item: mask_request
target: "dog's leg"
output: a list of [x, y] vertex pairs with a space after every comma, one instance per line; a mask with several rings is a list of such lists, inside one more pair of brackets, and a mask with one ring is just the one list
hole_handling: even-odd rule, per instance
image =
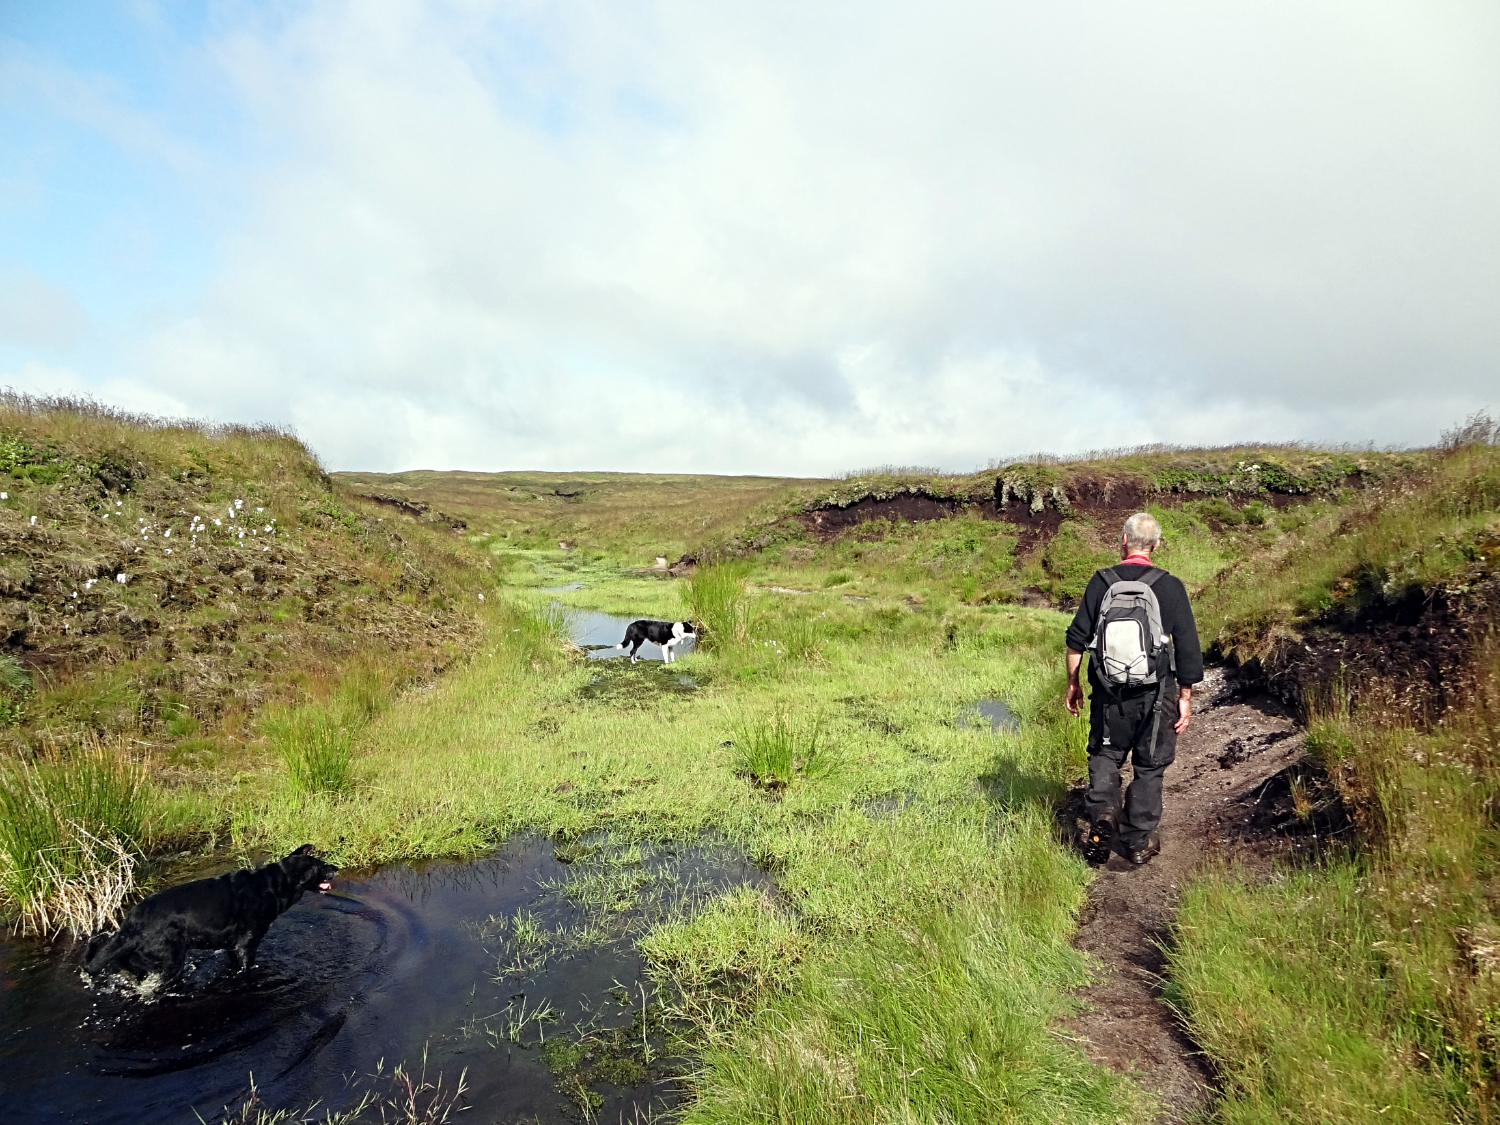
[[234, 946], [233, 953], [236, 964], [236, 971], [240, 973], [248, 972], [253, 965], [260, 941], [264, 934], [251, 932], [239, 938]]

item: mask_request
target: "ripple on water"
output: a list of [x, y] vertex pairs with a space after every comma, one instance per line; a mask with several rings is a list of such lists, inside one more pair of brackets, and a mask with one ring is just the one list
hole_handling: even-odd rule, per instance
[[[611, 990], [636, 987], [642, 972], [633, 939], [665, 909], [693, 905], [738, 884], [766, 885], [766, 878], [736, 853], [720, 847], [634, 852], [573, 846], [561, 859], [550, 841], [520, 838], [475, 863], [387, 867], [365, 877], [340, 878], [332, 895], [308, 895], [271, 927], [249, 979], [235, 978], [225, 954], [202, 954], [192, 972], [194, 992], [145, 1000], [127, 990], [85, 990], [78, 974], [79, 944], [0, 940], [0, 1093], [7, 1123], [133, 1124], [205, 1119], [247, 1097], [251, 1073], [266, 1107], [301, 1109], [321, 1098], [320, 1111], [349, 1106], [362, 1088], [345, 1080], [408, 1060], [453, 1082], [465, 1067], [475, 1120], [563, 1122], [577, 1119], [537, 1049], [535, 1024], [515, 1043], [505, 1036], [506, 1016], [521, 998], [533, 1011], [548, 1005], [567, 1017], [546, 1029], [549, 1039], [588, 1015], [629, 1024], [631, 1012], [611, 1002]], [[600, 1087], [606, 1119], [662, 1103], [663, 1087], [647, 1081], [639, 1088]], [[505, 928], [523, 915], [531, 929], [527, 957], [515, 972]], [[630, 887], [634, 905], [610, 889]], [[574, 939], [591, 926], [589, 942]]]

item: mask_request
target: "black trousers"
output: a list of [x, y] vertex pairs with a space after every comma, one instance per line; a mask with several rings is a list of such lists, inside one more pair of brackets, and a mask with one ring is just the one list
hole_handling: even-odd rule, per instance
[[[1169, 677], [1161, 684], [1158, 721], [1158, 692], [1156, 686], [1110, 692], [1090, 680], [1089, 787], [1084, 803], [1091, 825], [1107, 814], [1117, 819], [1119, 842], [1129, 851], [1141, 847], [1160, 823], [1162, 812], [1162, 792], [1164, 771], [1176, 758], [1177, 687], [1174, 680]], [[1134, 775], [1126, 793], [1121, 816], [1121, 770], [1129, 754]]]

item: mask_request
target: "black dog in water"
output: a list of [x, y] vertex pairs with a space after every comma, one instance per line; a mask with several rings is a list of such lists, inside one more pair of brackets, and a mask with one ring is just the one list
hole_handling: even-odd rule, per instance
[[313, 854], [313, 845], [306, 844], [279, 862], [174, 886], [150, 896], [134, 907], [114, 934], [94, 934], [86, 948], [83, 965], [85, 975], [96, 980], [122, 970], [141, 982], [154, 973], [160, 975], [162, 986], [172, 983], [183, 971], [188, 949], [231, 949], [239, 972], [250, 969], [258, 946], [274, 919], [293, 905], [305, 890], [328, 891], [337, 868]]
[[636, 663], [638, 650], [647, 641], [661, 646], [666, 664], [674, 661], [673, 647], [688, 638], [697, 637], [693, 624], [687, 621], [673, 622], [650, 620], [636, 620], [627, 627], [625, 637], [619, 647], [629, 651], [631, 663]]

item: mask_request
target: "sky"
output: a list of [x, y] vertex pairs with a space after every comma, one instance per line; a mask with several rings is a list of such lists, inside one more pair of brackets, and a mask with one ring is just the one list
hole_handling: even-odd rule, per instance
[[26, 393], [85, 395], [139, 412], [292, 426], [332, 469], [608, 470], [819, 475], [888, 463], [968, 470], [1011, 456], [1163, 442], [1194, 445], [1263, 440], [1422, 446], [1468, 414], [1500, 403], [1500, 5], [1484, 0], [912, 2], [409, 0], [72, 0], [62, 5], [0, 0], [0, 384]]

